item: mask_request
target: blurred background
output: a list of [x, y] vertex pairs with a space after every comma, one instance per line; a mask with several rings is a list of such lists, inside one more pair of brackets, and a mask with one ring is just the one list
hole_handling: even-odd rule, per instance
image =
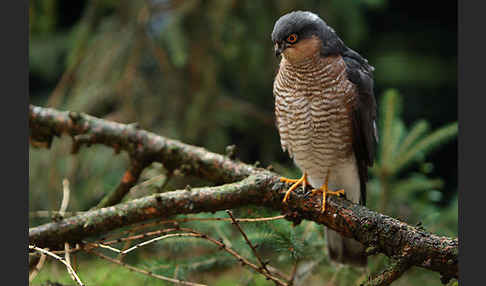
[[[29, 91], [32, 104], [82, 112], [123, 123], [139, 123], [141, 128], [224, 154], [229, 146], [234, 144], [238, 160], [266, 167], [271, 165], [275, 171], [292, 178], [301, 174], [280, 146], [278, 133], [274, 123], [272, 85], [278, 67], [270, 37], [274, 22], [282, 15], [293, 10], [309, 10], [318, 14], [334, 29], [347, 45], [361, 54], [375, 67], [375, 93], [379, 108], [380, 143], [377, 162], [370, 172], [368, 207], [442, 235], [457, 236], [457, 5], [455, 1], [441, 2], [440, 8], [422, 1], [354, 0], [275, 0], [271, 1], [197, 0], [105, 0], [91, 1], [29, 0]], [[85, 211], [96, 205], [106, 194], [116, 188], [128, 164], [128, 156], [102, 146], [81, 149], [78, 155], [70, 155], [70, 138], [54, 140], [51, 150], [29, 148], [29, 189], [30, 226], [48, 222], [51, 218], [39, 217], [32, 213], [39, 210], [59, 210], [62, 197], [62, 179], [68, 179], [71, 187], [70, 211]], [[296, 227], [284, 221], [250, 227], [248, 231], [253, 239], [261, 242], [263, 252], [282, 269], [290, 273], [293, 264], [307, 261], [316, 262], [303, 270], [302, 281], [312, 285], [354, 285], [367, 275], [350, 267], [330, 267], [322, 228], [308, 221]], [[207, 249], [206, 244], [172, 241], [172, 251], [160, 246], [157, 258], [142, 250], [126, 260], [170, 275], [218, 285], [273, 285], [239, 266], [230, 259], [221, 257], [201, 268], [189, 267], [198, 264], [182, 254], [181, 249]], [[80, 278], [102, 285], [119, 285], [120, 281], [146, 285], [166, 285], [162, 282], [104, 264], [95, 257], [80, 257]], [[136, 185], [126, 199], [133, 199], [150, 193], [209, 184], [203, 180], [167, 174], [161, 164], [153, 164], [142, 173], [143, 192]], [[438, 274], [413, 268], [395, 285], [441, 285]], [[72, 282], [62, 266], [51, 261], [33, 282], [41, 286], [46, 280]], [[249, 208], [236, 211], [243, 217], [276, 215], [269, 211]], [[370, 258], [370, 271], [378, 271], [388, 262], [385, 256]], [[219, 234], [240, 239], [231, 226], [222, 224], [217, 227]], [[201, 227], [214, 232], [215, 225], [195, 225]], [[210, 258], [221, 255], [202, 251]], [[217, 213], [199, 216], [226, 216]]]

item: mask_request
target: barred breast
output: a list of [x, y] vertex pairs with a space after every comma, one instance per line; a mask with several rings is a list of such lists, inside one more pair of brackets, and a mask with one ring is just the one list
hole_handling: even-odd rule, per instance
[[341, 165], [348, 165], [354, 158], [352, 148], [352, 122], [351, 113], [355, 100], [355, 86], [347, 79], [344, 60], [339, 56], [334, 56], [322, 58], [318, 55], [313, 58], [299, 64], [291, 64], [282, 58], [277, 76], [274, 81], [275, 113], [282, 149], [287, 150], [301, 170], [309, 175], [309, 183], [316, 188], [320, 187], [324, 181], [328, 169]]

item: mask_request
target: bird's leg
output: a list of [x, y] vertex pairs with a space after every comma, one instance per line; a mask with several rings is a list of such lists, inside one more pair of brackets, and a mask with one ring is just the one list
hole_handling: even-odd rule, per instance
[[322, 202], [321, 213], [324, 213], [326, 204], [326, 196], [327, 194], [332, 195], [344, 195], [344, 189], [340, 189], [336, 191], [330, 191], [328, 188], [328, 184], [330, 173], [330, 169], [328, 169], [325, 180], [324, 184], [318, 189], [316, 189], [312, 190], [312, 194], [314, 194], [317, 192], [322, 192]]
[[281, 183], [282, 182], [289, 183], [293, 183], [293, 184], [287, 191], [284, 197], [283, 202], [286, 203], [291, 192], [294, 190], [301, 184], [304, 191], [305, 191], [305, 187], [307, 184], [307, 173], [306, 175], [305, 171], [300, 179], [289, 179], [284, 177], [280, 178]]

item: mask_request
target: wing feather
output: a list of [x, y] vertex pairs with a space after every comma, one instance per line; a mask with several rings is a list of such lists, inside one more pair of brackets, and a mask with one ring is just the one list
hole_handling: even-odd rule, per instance
[[346, 70], [348, 78], [356, 87], [357, 95], [357, 100], [352, 112], [353, 138], [353, 149], [358, 166], [358, 170], [360, 179], [361, 203], [366, 205], [366, 183], [368, 180], [368, 167], [372, 166], [375, 158], [375, 150], [378, 139], [378, 133], [376, 127], [376, 102], [373, 89], [373, 77], [372, 72], [374, 68], [368, 64], [367, 60], [351, 49], [348, 49], [341, 54], [346, 64]]

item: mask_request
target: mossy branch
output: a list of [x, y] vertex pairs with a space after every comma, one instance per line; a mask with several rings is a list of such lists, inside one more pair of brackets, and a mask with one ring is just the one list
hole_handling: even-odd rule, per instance
[[303, 218], [325, 225], [347, 237], [352, 237], [369, 247], [390, 257], [394, 257], [404, 252], [409, 253], [411, 258], [407, 263], [441, 273], [445, 278], [458, 278], [458, 242], [457, 238], [441, 237], [427, 232], [343, 199], [332, 196], [328, 199], [325, 213], [320, 213], [321, 197], [298, 192], [293, 192], [288, 205], [281, 202], [287, 186], [280, 182], [277, 174], [239, 162], [234, 161], [225, 156], [209, 152], [204, 149], [161, 137], [155, 134], [126, 125], [107, 121], [84, 114], [58, 111], [53, 109], [30, 106], [29, 120], [31, 141], [37, 146], [49, 146], [53, 136], [59, 136], [64, 133], [75, 137], [81, 135], [86, 139], [82, 144], [103, 144], [129, 153], [132, 157], [153, 162], [161, 162], [169, 170], [177, 169], [184, 173], [201, 177], [216, 183], [227, 183], [219, 186], [174, 191], [150, 196], [109, 207], [89, 211], [80, 215], [35, 227], [29, 228], [29, 242], [34, 245], [54, 249], [62, 246], [65, 241], [72, 243], [125, 226], [155, 218], [167, 217], [178, 214], [209, 212], [254, 205], [272, 208], [285, 213], [287, 218], [298, 224]]

